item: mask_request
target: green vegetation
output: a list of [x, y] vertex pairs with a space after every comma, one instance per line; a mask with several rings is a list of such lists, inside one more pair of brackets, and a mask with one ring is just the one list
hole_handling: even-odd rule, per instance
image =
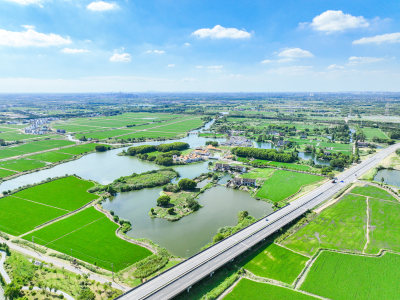
[[195, 189], [197, 185], [197, 183], [193, 180], [185, 178], [182, 178], [178, 183], [179, 188], [182, 190], [189, 191]]
[[322, 176], [287, 171], [283, 170], [275, 170], [275, 172], [267, 179], [259, 190], [255, 195], [260, 198], [267, 199], [273, 202], [279, 202], [285, 199], [299, 191], [304, 186], [316, 183], [322, 180]]
[[39, 168], [46, 166], [46, 163], [34, 160], [32, 160], [23, 158], [21, 159], [9, 160], [1, 162], [0, 163], [0, 167], [3, 168], [15, 171], [22, 172], [23, 172]]
[[369, 185], [361, 187], [361, 186], [354, 187], [350, 192], [351, 193], [367, 196], [375, 198], [393, 201], [398, 202], [396, 198], [394, 198], [391, 194], [384, 190], [374, 186]]
[[72, 155], [76, 155], [85, 154], [83, 153], [91, 152], [95, 150], [97, 146], [103, 146], [107, 148], [109, 148], [109, 146], [93, 143], [87, 143], [89, 144], [84, 144], [66, 148], [60, 150], [60, 152]]
[[388, 137], [387, 135], [378, 128], [362, 128], [362, 132], [363, 132], [367, 139], [372, 141], [375, 138], [383, 139], [387, 139]]
[[53, 163], [59, 162], [60, 161], [67, 160], [72, 158], [72, 155], [67, 154], [59, 151], [49, 151], [51, 152], [46, 152], [33, 155], [29, 156], [30, 160], [31, 159], [48, 162]]
[[289, 163], [278, 162], [261, 160], [253, 160], [251, 163], [252, 166], [257, 167], [264, 167], [269, 166], [286, 169], [293, 170], [309, 172], [316, 172], [311, 166], [299, 164]]
[[248, 147], [236, 147], [232, 149], [232, 153], [240, 157], [252, 158], [266, 160], [289, 163], [297, 160], [297, 153], [291, 152], [293, 153], [279, 152], [274, 149], [263, 149]]
[[94, 199], [98, 198], [96, 195], [86, 192], [95, 185], [92, 182], [80, 179], [74, 176], [68, 176], [31, 187], [32, 188], [25, 189], [12, 195], [14, 197], [24, 199], [70, 211], [72, 211], [83, 206]]
[[247, 279], [241, 279], [239, 283], [235, 286], [231, 293], [230, 293], [223, 299], [230, 300], [255, 299], [276, 300], [289, 299], [298, 300], [302, 300], [317, 299], [317, 298], [283, 287], [254, 281]]
[[318, 256], [305, 280], [300, 289], [332, 299], [397, 299], [400, 294], [400, 287], [397, 280], [400, 276], [400, 270], [398, 267], [400, 264], [400, 256], [396, 254], [388, 253], [381, 257], [369, 257], [352, 255], [324, 251]]
[[[163, 169], [150, 171], [139, 174], [133, 173], [132, 175], [128, 176], [121, 177], [109, 185], [115, 190], [118, 191], [123, 192], [142, 189], [165, 185], [171, 181], [171, 180], [179, 175], [175, 170], [167, 168], [169, 169]], [[103, 188], [107, 189], [108, 185]]]
[[282, 242], [287, 247], [308, 255], [313, 255], [320, 247], [341, 250], [362, 251], [366, 242], [365, 232], [366, 216], [366, 202], [364, 197], [355, 195], [347, 194], [340, 201], [322, 211], [315, 219]]
[[80, 207], [97, 198], [97, 196], [86, 192], [93, 184], [93, 183], [79, 179], [75, 177], [66, 177], [29, 188], [0, 199], [0, 230], [13, 235], [19, 235], [31, 230], [37, 226], [56, 218]]
[[395, 251], [400, 251], [400, 221], [399, 217], [400, 213], [400, 203], [391, 202], [374, 199], [369, 199], [370, 211], [370, 224], [371, 228], [370, 233], [370, 241], [367, 248], [367, 253], [376, 254], [382, 249], [389, 249]]
[[[37, 287], [61, 290], [63, 291], [79, 300], [85, 290], [87, 295], [87, 289], [91, 292], [93, 296], [103, 299], [114, 298], [122, 293], [121, 292], [112, 288], [108, 284], [100, 285], [100, 284], [88, 279], [86, 275], [81, 276], [74, 273], [45, 264], [35, 265], [22, 255], [16, 252], [12, 252], [10, 257], [7, 258], [5, 266], [12, 278], [12, 282], [11, 286], [18, 287], [14, 290], [17, 297], [29, 297], [29, 299], [36, 299], [53, 298], [50, 292], [29, 291], [21, 291], [21, 286]], [[5, 288], [10, 291], [10, 285]]]
[[3, 178], [11, 176], [17, 173], [9, 170], [1, 169], [0, 170], [0, 178]]
[[94, 208], [90, 207], [78, 213], [24, 236], [24, 239], [31, 240], [33, 236], [36, 244], [37, 243], [77, 258], [108, 270], [119, 271], [150, 255], [152, 253], [145, 248], [128, 242], [117, 237], [115, 233], [118, 227], [118, 225], [110, 221], [105, 215]]
[[274, 243], [271, 243], [257, 251], [256, 255], [249, 261], [243, 267], [258, 276], [278, 280], [290, 284], [295, 280], [305, 266], [305, 263], [310, 259], [307, 257], [296, 253], [280, 246]]

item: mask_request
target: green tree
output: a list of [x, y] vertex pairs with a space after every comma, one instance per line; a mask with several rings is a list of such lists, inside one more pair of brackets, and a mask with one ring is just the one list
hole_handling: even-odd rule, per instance
[[21, 293], [21, 285], [18, 284], [13, 281], [5, 287], [4, 294], [5, 295], [7, 299], [11, 300], [19, 298]]
[[160, 196], [157, 200], [157, 206], [164, 207], [168, 206], [170, 202], [170, 197], [167, 195], [164, 195]]
[[192, 190], [196, 188], [197, 184], [196, 182], [190, 179], [184, 178], [178, 182], [178, 184], [179, 188], [183, 190]]
[[76, 298], [79, 300], [95, 300], [95, 294], [87, 287], [83, 287], [80, 292], [78, 297]]

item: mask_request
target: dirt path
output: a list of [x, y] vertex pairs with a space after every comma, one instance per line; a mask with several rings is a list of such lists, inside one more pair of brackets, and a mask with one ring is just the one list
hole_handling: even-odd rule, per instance
[[370, 210], [369, 201], [369, 197], [366, 197], [366, 214], [367, 218], [366, 229], [366, 242], [364, 247], [362, 253], [365, 253], [366, 250], [370, 241], [369, 235], [370, 229]]

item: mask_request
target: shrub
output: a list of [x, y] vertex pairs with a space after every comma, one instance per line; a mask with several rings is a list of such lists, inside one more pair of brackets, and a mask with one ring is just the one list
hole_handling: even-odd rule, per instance
[[197, 184], [196, 182], [190, 179], [184, 178], [178, 182], [178, 184], [179, 188], [183, 190], [194, 190], [192, 189], [196, 188]]
[[164, 207], [168, 206], [170, 202], [170, 197], [167, 195], [164, 195], [160, 196], [157, 200], [157, 206]]

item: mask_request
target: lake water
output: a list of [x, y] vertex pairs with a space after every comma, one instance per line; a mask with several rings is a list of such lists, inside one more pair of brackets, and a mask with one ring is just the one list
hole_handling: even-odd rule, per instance
[[391, 185], [395, 186], [400, 188], [400, 171], [398, 170], [383, 169], [378, 171], [374, 178], [374, 181], [381, 182], [382, 178], [383, 178], [385, 183]]
[[198, 252], [203, 246], [212, 241], [212, 238], [220, 227], [237, 224], [237, 215], [239, 211], [246, 210], [255, 218], [259, 218], [272, 212], [272, 206], [268, 203], [254, 199], [246, 192], [232, 189], [219, 185], [208, 190], [199, 196], [198, 201], [204, 207], [174, 223], [163, 219], [154, 218], [150, 218], [148, 214], [151, 208], [156, 206], [156, 201], [162, 189], [158, 188], [146, 189], [119, 194], [111, 200], [107, 200], [103, 205], [106, 210], [112, 210], [119, 216], [132, 222], [132, 230], [127, 234], [134, 238], [147, 238], [163, 247], [167, 248], [172, 254], [184, 257], [188, 257]]

